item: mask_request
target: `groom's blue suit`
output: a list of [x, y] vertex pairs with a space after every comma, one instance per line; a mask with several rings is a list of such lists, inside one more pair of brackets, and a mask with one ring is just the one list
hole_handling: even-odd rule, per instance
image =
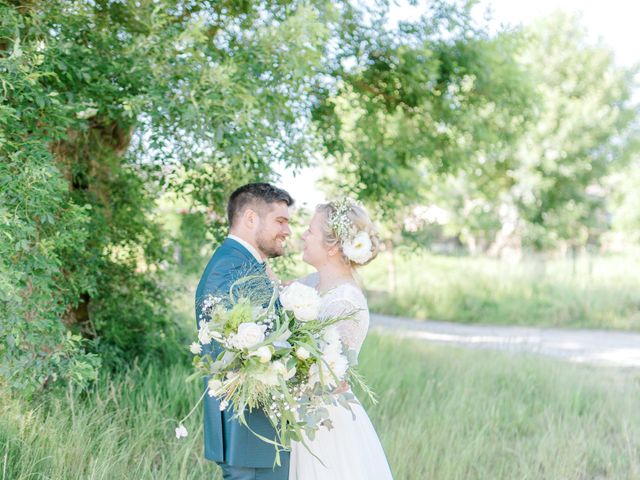
[[[230, 420], [234, 412], [230, 406], [224, 411], [220, 411], [220, 403], [217, 398], [204, 395], [204, 424], [205, 458], [221, 465], [226, 479], [286, 480], [288, 476], [290, 453], [285, 451], [280, 454], [281, 466], [274, 469], [275, 447], [260, 439], [236, 420]], [[196, 310], [196, 324], [201, 320], [202, 302], [209, 294], [229, 298], [229, 290], [236, 280], [248, 275], [260, 275], [252, 284], [245, 284], [246, 290], [253, 300], [267, 306], [272, 290], [271, 284], [265, 272], [265, 264], [260, 262], [240, 243], [228, 237], [215, 252], [207, 265], [198, 285], [195, 296]], [[244, 412], [250, 429], [267, 438], [275, 439], [275, 431], [263, 410], [256, 410]], [[214, 360], [221, 350], [221, 346], [213, 340], [211, 344], [206, 346], [205, 353], [210, 353]]]

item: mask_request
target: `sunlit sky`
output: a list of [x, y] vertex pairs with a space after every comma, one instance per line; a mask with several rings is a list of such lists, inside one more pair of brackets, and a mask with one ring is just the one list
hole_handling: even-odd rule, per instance
[[[503, 24], [515, 25], [528, 23], [537, 18], [559, 10], [579, 14], [594, 40], [600, 39], [615, 52], [616, 61], [620, 66], [630, 67], [640, 62], [640, 30], [637, 23], [640, 18], [640, 2], [625, 0], [537, 0], [533, 1], [517, 0], [481, 0], [475, 11], [480, 19], [488, 6], [491, 10], [492, 27], [496, 28]], [[314, 184], [320, 175], [320, 168], [306, 168], [294, 177], [293, 172], [280, 169], [281, 179], [278, 185], [288, 190], [300, 206], [312, 206], [325, 200], [324, 196]], [[399, 21], [417, 18], [429, 3], [423, 0], [414, 7], [405, 2], [397, 1], [390, 11], [390, 21], [393, 25]], [[636, 89], [636, 97], [640, 95], [640, 90]]]

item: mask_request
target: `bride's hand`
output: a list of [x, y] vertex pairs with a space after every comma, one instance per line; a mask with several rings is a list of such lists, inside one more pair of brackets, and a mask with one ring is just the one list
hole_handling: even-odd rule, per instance
[[271, 268], [271, 267], [267, 262], [265, 265], [265, 271], [268, 277], [272, 280], [279, 283], [280, 281]]
[[295, 282], [295, 280], [283, 281], [281, 281], [273, 271], [268, 263], [267, 265], [266, 263], [265, 271], [270, 279], [284, 287], [288, 286], [293, 283]]
[[343, 381], [333, 392], [334, 394], [338, 394], [343, 393], [349, 390], [350, 385], [349, 384], [347, 381]]

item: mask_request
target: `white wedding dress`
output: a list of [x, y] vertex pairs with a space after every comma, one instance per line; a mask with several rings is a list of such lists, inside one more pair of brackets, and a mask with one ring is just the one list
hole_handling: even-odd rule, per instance
[[[290, 458], [289, 480], [389, 480], [393, 478], [382, 446], [374, 428], [363, 406], [359, 402], [350, 404], [356, 419], [344, 406], [328, 406], [333, 427], [330, 431], [322, 426], [313, 440], [305, 440], [311, 450], [321, 459], [325, 466], [321, 463], [299, 442], [292, 442]], [[367, 302], [361, 290], [355, 284], [345, 283], [327, 292], [322, 298], [321, 317], [331, 317], [360, 309], [353, 320], [345, 320], [336, 324], [342, 339], [349, 347], [359, 353], [366, 336], [369, 324], [369, 314]], [[315, 287], [318, 280], [316, 273], [302, 280], [302, 282]]]

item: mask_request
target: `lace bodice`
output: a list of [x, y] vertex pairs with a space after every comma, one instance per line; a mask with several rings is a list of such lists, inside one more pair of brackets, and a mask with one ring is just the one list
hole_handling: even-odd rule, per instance
[[[342, 340], [348, 347], [356, 352], [356, 358], [359, 353], [368, 331], [369, 323], [369, 312], [366, 298], [360, 289], [356, 285], [349, 283], [345, 283], [335, 287], [322, 295], [322, 301], [320, 311], [320, 317], [333, 317], [353, 313], [350, 319], [341, 321], [336, 324]], [[318, 273], [314, 273], [298, 281], [311, 286], [316, 287], [319, 281]]]

